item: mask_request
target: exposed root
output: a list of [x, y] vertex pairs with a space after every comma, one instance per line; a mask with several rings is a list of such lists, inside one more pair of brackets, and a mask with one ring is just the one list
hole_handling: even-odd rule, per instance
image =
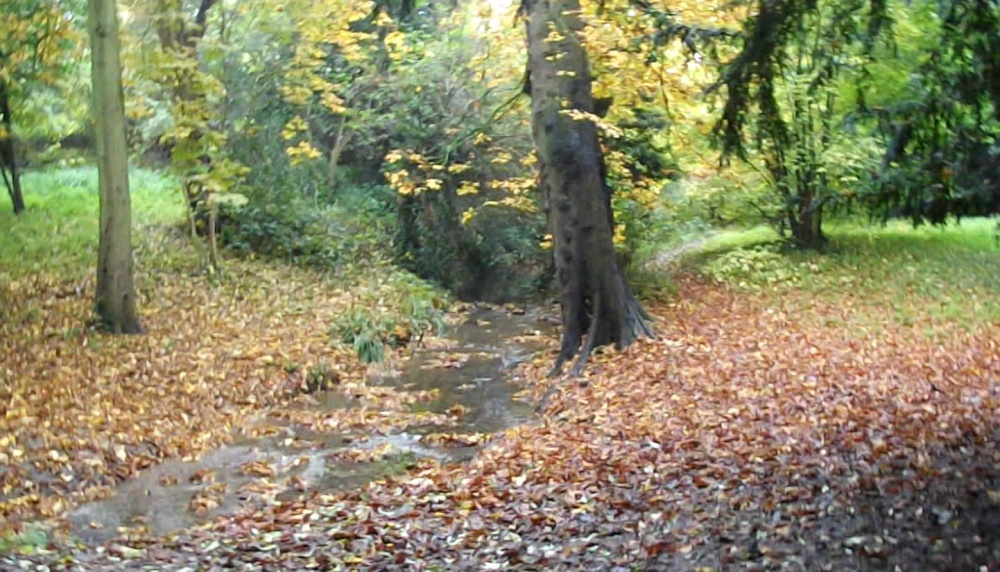
[[598, 326], [602, 314], [601, 309], [601, 304], [600, 289], [595, 294], [593, 306], [594, 311], [590, 323], [586, 341], [584, 347], [571, 371], [571, 377], [577, 377], [581, 374], [586, 363], [594, 348]]

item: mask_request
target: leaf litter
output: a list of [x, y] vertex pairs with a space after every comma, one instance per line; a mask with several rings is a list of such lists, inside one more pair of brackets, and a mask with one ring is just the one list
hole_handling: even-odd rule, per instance
[[[540, 422], [508, 430], [465, 465], [421, 460], [407, 474], [385, 477], [360, 490], [306, 495], [284, 502], [270, 501], [167, 538], [124, 537], [98, 550], [57, 551], [53, 556], [24, 557], [25, 562], [45, 561], [59, 569], [221, 569], [250, 566], [256, 569], [476, 570], [631, 569], [680, 570], [992, 570], [1000, 563], [1000, 464], [1000, 331], [993, 325], [968, 330], [955, 326], [942, 335], [924, 336], [917, 327], [886, 322], [875, 328], [862, 309], [787, 293], [777, 301], [684, 277], [677, 302], [650, 308], [658, 320], [660, 337], [596, 356], [585, 378], [560, 381]], [[549, 389], [544, 376], [551, 354], [519, 366], [536, 399]], [[838, 328], [823, 327], [823, 317], [838, 315]]]
[[[0, 360], [0, 534], [21, 528], [23, 521], [63, 515], [78, 504], [106, 497], [116, 484], [165, 459], [193, 459], [255, 429], [251, 421], [260, 417], [285, 418], [331, 430], [388, 431], [430, 418], [444, 426], [453, 420], [449, 415], [413, 414], [408, 405], [427, 396], [366, 385], [366, 370], [351, 350], [332, 343], [328, 330], [336, 317], [359, 304], [358, 296], [380, 296], [378, 289], [395, 287], [385, 281], [326, 276], [284, 264], [229, 260], [224, 275], [210, 277], [181, 261], [154, 274], [140, 272], [138, 281], [144, 336], [108, 337], [82, 326], [91, 317], [92, 278], [66, 279], [48, 276], [21, 276], [0, 288], [0, 337], [5, 343]], [[311, 397], [304, 394], [310, 370], [321, 366], [355, 408], [314, 412], [303, 406]], [[214, 495], [210, 492], [195, 506], [210, 507]], [[263, 466], [246, 469], [263, 475]]]

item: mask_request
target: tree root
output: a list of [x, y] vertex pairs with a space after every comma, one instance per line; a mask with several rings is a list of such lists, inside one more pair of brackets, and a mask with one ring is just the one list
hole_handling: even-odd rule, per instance
[[594, 311], [592, 317], [586, 341], [584, 347], [571, 371], [571, 377], [577, 377], [581, 374], [586, 363], [595, 346], [596, 334], [598, 330], [598, 324], [602, 316], [601, 307], [601, 293], [599, 289], [595, 292], [593, 307]]

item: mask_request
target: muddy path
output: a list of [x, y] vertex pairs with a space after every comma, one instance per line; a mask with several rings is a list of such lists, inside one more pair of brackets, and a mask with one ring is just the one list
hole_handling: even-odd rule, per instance
[[[544, 340], [554, 335], [554, 325], [537, 311], [514, 312], [474, 305], [440, 336], [399, 362], [396, 368], [374, 368], [366, 386], [422, 396], [410, 405], [412, 412], [427, 413], [431, 422], [414, 424], [380, 433], [308, 426], [294, 422], [295, 416], [263, 416], [255, 424], [259, 430], [244, 430], [232, 443], [192, 461], [167, 460], [118, 485], [110, 498], [82, 505], [66, 517], [70, 537], [91, 546], [125, 534], [161, 536], [205, 522], [262, 499], [287, 500], [303, 494], [359, 488], [383, 475], [401, 472], [423, 458], [457, 463], [473, 457], [486, 436], [525, 423], [533, 417], [533, 405], [515, 397], [520, 388], [509, 370], [543, 347]], [[368, 414], [358, 400], [339, 387], [312, 395], [296, 413], [322, 415], [329, 412]], [[443, 433], [459, 436], [447, 444], [430, 438]], [[445, 425], [432, 421], [449, 413], [458, 413]], [[377, 412], [390, 417], [393, 412]]]

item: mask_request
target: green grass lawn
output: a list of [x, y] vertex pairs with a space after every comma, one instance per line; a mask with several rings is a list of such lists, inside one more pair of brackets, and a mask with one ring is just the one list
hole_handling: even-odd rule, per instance
[[840, 299], [864, 306], [886, 308], [900, 323], [907, 325], [921, 321], [954, 322], [972, 326], [1000, 322], [1000, 250], [996, 219], [978, 218], [942, 227], [913, 227], [909, 223], [894, 221], [885, 226], [843, 222], [828, 225], [829, 247], [825, 253], [784, 252], [776, 244], [778, 235], [768, 227], [723, 232], [710, 238], [702, 248], [687, 259], [687, 267], [740, 288], [763, 290], [776, 294], [796, 291], [835, 300]]
[[[71, 280], [96, 268], [99, 205], [97, 172], [95, 167], [81, 167], [40, 172], [26, 172], [22, 180], [27, 206], [27, 211], [16, 217], [7, 205], [0, 213], [0, 225], [4, 229], [0, 241], [0, 281], [36, 274], [55, 275]], [[130, 174], [133, 228], [180, 222], [184, 217], [183, 203], [178, 188], [173, 180], [157, 172], [133, 168]]]

